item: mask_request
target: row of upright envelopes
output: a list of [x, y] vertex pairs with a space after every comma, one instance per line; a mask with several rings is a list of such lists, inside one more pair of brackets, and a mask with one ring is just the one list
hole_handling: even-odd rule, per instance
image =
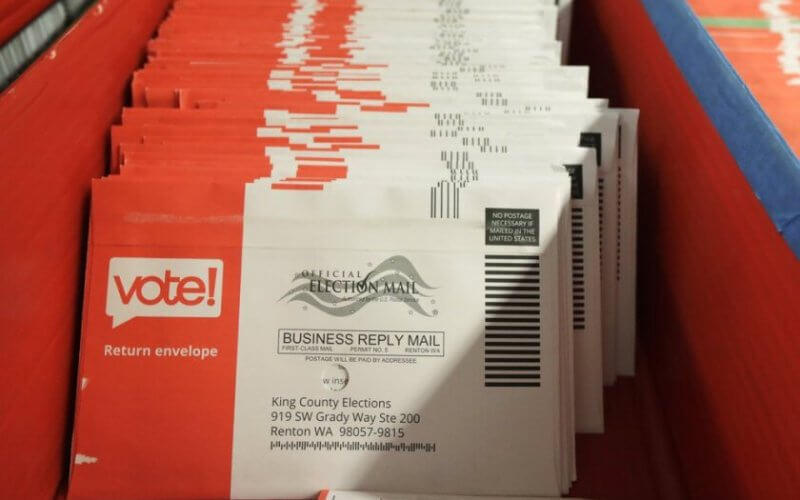
[[545, 0], [524, 2], [341, 0], [256, 1], [178, 0], [148, 47], [147, 63], [132, 76], [132, 106], [122, 111], [122, 124], [112, 128], [111, 175], [94, 182], [70, 489], [71, 498], [309, 498], [323, 489], [499, 496], [560, 496], [575, 481], [575, 432], [603, 432], [603, 386], [633, 372], [637, 110], [609, 109], [607, 100], [588, 98], [588, 68], [562, 65], [570, 9]]

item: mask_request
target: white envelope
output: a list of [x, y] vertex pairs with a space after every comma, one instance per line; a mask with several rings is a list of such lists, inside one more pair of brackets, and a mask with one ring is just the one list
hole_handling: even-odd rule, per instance
[[[400, 185], [384, 188], [374, 183], [334, 184], [321, 193], [271, 192], [256, 182], [246, 192], [242, 283], [231, 496], [239, 498], [308, 497], [320, 483], [355, 489], [407, 490], [410, 484], [419, 491], [558, 495], [563, 489], [558, 439], [560, 422], [558, 347], [559, 301], [557, 222], [569, 194], [565, 175], [563, 183], [532, 183], [523, 189], [479, 187], [466, 191], [461, 221], [436, 221], [413, 215], [428, 202], [426, 192]], [[367, 426], [338, 422], [296, 421], [301, 396], [322, 405], [331, 400], [350, 405], [342, 414], [362, 413], [407, 415], [408, 422], [387, 424], [387, 436], [347, 435]], [[350, 281], [368, 280], [372, 269], [377, 276], [414, 285], [418, 294], [388, 296], [370, 288], [360, 300], [336, 301], [330, 281], [339, 281], [340, 295]], [[515, 221], [531, 231], [538, 214], [540, 246], [499, 244], [500, 235], [487, 231], [486, 225], [499, 229]], [[355, 337], [350, 345], [327, 347], [319, 338], [306, 345], [302, 333], [351, 332]], [[431, 340], [425, 353], [407, 350], [409, 338], [426, 333]], [[367, 340], [381, 333], [402, 336], [395, 345]], [[539, 355], [524, 353], [539, 329]], [[511, 242], [532, 242], [533, 233], [514, 233]], [[329, 415], [340, 414], [329, 407], [304, 409]], [[539, 303], [539, 320], [528, 312], [534, 303]], [[379, 454], [368, 443], [385, 443]], [[395, 357], [415, 363], [384, 362]], [[282, 421], [284, 411], [290, 411], [291, 422]], [[332, 436], [313, 428], [331, 428]], [[441, 351], [429, 349], [432, 343], [440, 344]], [[403, 438], [396, 434], [398, 428], [406, 428]], [[340, 387], [322, 379], [338, 379]], [[495, 481], [502, 470], [503, 483]]]

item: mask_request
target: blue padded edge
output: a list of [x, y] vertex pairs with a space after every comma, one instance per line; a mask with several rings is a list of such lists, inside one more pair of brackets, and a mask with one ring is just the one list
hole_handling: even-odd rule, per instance
[[[796, 256], [800, 259], [800, 161], [729, 62], [709, 35], [685, 0], [641, 0], [659, 34], [685, 78], [728, 147], [757, 197], [765, 208], [776, 227]], [[785, 105], [798, 107], [798, 119], [800, 119], [800, 103], [794, 102]], [[712, 164], [705, 168], [715, 168]]]

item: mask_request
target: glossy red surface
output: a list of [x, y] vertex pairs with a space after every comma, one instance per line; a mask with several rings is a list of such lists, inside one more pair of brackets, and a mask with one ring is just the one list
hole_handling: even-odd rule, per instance
[[21, 2], [13, 0], [0, 0], [0, 46], [2, 45], [34, 19], [52, 3], [52, 0], [26, 0]]
[[[576, 36], [573, 63], [592, 63], [592, 93], [597, 96], [612, 96], [612, 105], [641, 107], [639, 153], [639, 336], [654, 380], [654, 393], [662, 410], [667, 431], [665, 438], [675, 455], [685, 495], [690, 498], [761, 499], [799, 498], [800, 490], [800, 394], [795, 388], [800, 376], [800, 306], [800, 264], [776, 230], [722, 140], [660, 40], [639, 0], [616, 0], [612, 2], [580, 1], [573, 32]], [[596, 474], [612, 477], [616, 468], [628, 465], [608, 462]], [[622, 498], [610, 493], [600, 498]]]
[[[598, 499], [755, 498], [796, 498], [800, 487], [800, 394], [792, 388], [800, 378], [798, 326], [800, 322], [800, 266], [770, 222], [726, 148], [668, 54], [638, 0], [595, 1], [577, 1], [573, 62], [591, 62], [593, 95], [613, 97], [613, 104], [642, 108], [640, 148], [640, 337], [643, 345], [637, 378], [622, 379], [607, 394], [607, 434], [578, 437], [579, 480], [571, 493]], [[67, 36], [0, 97], [0, 213], [4, 216], [0, 253], [0, 381], [0, 498], [50, 498], [63, 492], [72, 405], [89, 181], [105, 173], [109, 129], [125, 100], [130, 74], [139, 65], [143, 46], [164, 12], [167, 1], [108, 0], [89, 12]]]
[[91, 178], [101, 176], [106, 170], [108, 130], [120, 112], [126, 96], [131, 73], [140, 63], [145, 43], [164, 12], [167, 1], [108, 0], [89, 10], [77, 25], [0, 96], [0, 213], [3, 217], [0, 250], [0, 412], [0, 497], [10, 499], [52, 498], [66, 477], [70, 422], [73, 409], [74, 378], [83, 273], [89, 186]]

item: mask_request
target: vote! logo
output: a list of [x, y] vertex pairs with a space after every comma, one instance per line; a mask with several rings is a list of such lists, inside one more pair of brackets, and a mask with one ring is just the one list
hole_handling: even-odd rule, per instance
[[221, 309], [223, 261], [216, 259], [136, 258], [126, 258], [118, 257], [110, 259], [107, 291], [106, 312], [112, 319], [112, 327], [116, 327], [136, 317], [195, 317], [202, 318], [219, 317]]

